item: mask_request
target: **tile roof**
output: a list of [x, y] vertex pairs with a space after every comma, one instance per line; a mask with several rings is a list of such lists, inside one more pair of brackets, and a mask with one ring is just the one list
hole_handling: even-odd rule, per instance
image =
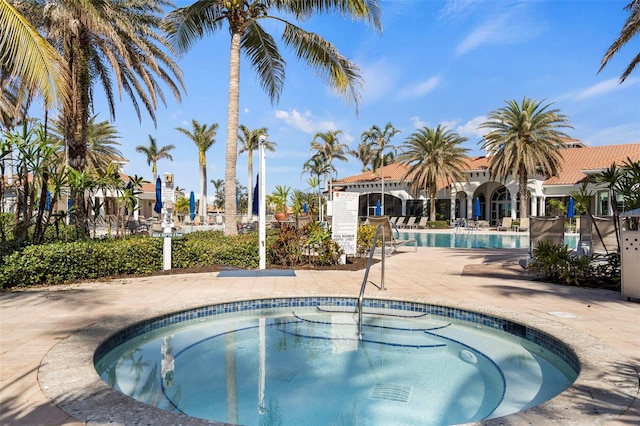
[[[545, 181], [544, 185], [570, 185], [578, 183], [587, 176], [583, 171], [604, 169], [610, 166], [614, 162], [619, 165], [625, 162], [628, 157], [635, 162], [640, 161], [640, 143], [590, 147], [585, 146], [560, 150], [564, 159], [559, 176], [551, 177]], [[366, 182], [379, 181], [381, 171], [377, 170], [375, 174], [370, 171], [340, 179], [334, 181], [334, 185]], [[398, 163], [395, 163], [382, 168], [385, 180], [400, 181], [408, 168]], [[469, 157], [467, 171], [488, 169], [490, 156]]]

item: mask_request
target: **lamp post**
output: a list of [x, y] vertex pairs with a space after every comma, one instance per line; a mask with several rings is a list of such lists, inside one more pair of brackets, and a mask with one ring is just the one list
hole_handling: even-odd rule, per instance
[[259, 212], [259, 269], [262, 270], [266, 269], [266, 192], [265, 194], [266, 186], [266, 172], [265, 149], [265, 144], [267, 140], [267, 135], [259, 135], [259, 167], [260, 171], [259, 186]]
[[384, 139], [383, 139], [378, 142], [381, 142], [381, 150], [380, 148], [381, 154], [381, 215], [384, 216], [385, 214], [384, 193]]

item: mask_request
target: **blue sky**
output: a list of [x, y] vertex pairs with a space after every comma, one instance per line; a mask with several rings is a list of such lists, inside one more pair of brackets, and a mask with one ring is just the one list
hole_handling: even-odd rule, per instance
[[[443, 124], [470, 140], [465, 145], [472, 155], [480, 155], [481, 132], [476, 128], [490, 112], [504, 106], [507, 100], [530, 97], [550, 103], [568, 116], [574, 129], [567, 129], [567, 133], [591, 146], [633, 143], [640, 143], [640, 69], [635, 70], [624, 84], [619, 84], [618, 78], [640, 48], [640, 38], [636, 38], [619, 52], [601, 73], [597, 73], [602, 56], [618, 35], [628, 15], [623, 9], [630, 0], [616, 1], [474, 1], [382, 0], [383, 32], [377, 34], [364, 24], [332, 16], [317, 18], [301, 24], [303, 28], [320, 34], [335, 45], [341, 53], [358, 64], [365, 81], [359, 113], [342, 98], [335, 95], [322, 80], [281, 45], [287, 63], [285, 87], [277, 105], [272, 105], [258, 83], [247, 61], [243, 59], [241, 71], [240, 122], [251, 128], [268, 127], [270, 140], [277, 142], [277, 151], [267, 155], [267, 189], [269, 193], [278, 184], [306, 190], [306, 175], [302, 176], [302, 165], [312, 154], [309, 147], [315, 132], [341, 129], [341, 141], [354, 148], [359, 144], [361, 134], [375, 124], [382, 127], [389, 121], [402, 132], [392, 139], [392, 144], [399, 145], [418, 128]], [[219, 124], [216, 142], [207, 152], [207, 179], [224, 179], [229, 36], [226, 29], [200, 41], [178, 62], [183, 71], [187, 92], [180, 104], [166, 90], [167, 106], [159, 106], [157, 128], [147, 115], [139, 122], [126, 97], [117, 105], [115, 125], [121, 133], [121, 151], [130, 161], [124, 172], [151, 178], [151, 171], [143, 155], [135, 152], [135, 146], [148, 143], [148, 136], [153, 135], [161, 146], [174, 143], [173, 162], [163, 160], [158, 163], [158, 173], [173, 172], [177, 186], [199, 193], [196, 145], [174, 129], [180, 127], [191, 128], [191, 120]], [[339, 178], [359, 173], [362, 165], [354, 157], [347, 162], [335, 162]], [[247, 154], [238, 156], [237, 177], [241, 184], [247, 186]], [[108, 119], [108, 111], [100, 99], [96, 97], [96, 109], [99, 119]], [[276, 24], [265, 24], [279, 42], [281, 32]], [[213, 186], [209, 183], [208, 194], [213, 195]], [[253, 162], [257, 172], [257, 152]], [[177, 6], [189, 4], [179, 0]]]

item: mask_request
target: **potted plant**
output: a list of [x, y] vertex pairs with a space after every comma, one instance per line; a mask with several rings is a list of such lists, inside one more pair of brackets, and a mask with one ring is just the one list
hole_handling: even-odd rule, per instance
[[275, 207], [275, 216], [276, 220], [281, 221], [287, 220], [288, 216], [288, 212], [287, 201], [290, 191], [290, 187], [286, 186], [276, 185], [274, 192], [272, 196], [272, 201]]

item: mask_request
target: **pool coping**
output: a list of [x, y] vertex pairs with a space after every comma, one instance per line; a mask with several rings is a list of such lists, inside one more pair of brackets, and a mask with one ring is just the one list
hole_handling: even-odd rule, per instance
[[[146, 405], [116, 391], [100, 379], [93, 365], [95, 351], [105, 340], [120, 330], [152, 317], [162, 316], [170, 313], [223, 303], [270, 299], [272, 297], [208, 297], [193, 303], [165, 307], [160, 309], [150, 308], [132, 313], [125, 318], [114, 316], [104, 322], [92, 324], [56, 344], [42, 359], [38, 373], [38, 381], [43, 392], [50, 401], [71, 416], [88, 424], [140, 424], [173, 425], [186, 423], [196, 425], [224, 425], [224, 423], [201, 420], [170, 412]], [[575, 352], [580, 362], [581, 371], [573, 385], [556, 397], [542, 404], [519, 413], [471, 424], [497, 425], [501, 424], [518, 425], [542, 424], [552, 422], [565, 425], [606, 424], [622, 414], [635, 400], [638, 389], [638, 375], [626, 358], [594, 337], [580, 333], [555, 321], [502, 308], [436, 300], [425, 297], [416, 297], [411, 302], [453, 308], [498, 317], [542, 331], [560, 340]], [[370, 299], [408, 301], [407, 297], [385, 295], [385, 297], [366, 297]], [[321, 297], [316, 293], [302, 292], [285, 298]], [[321, 296], [353, 299], [353, 294], [338, 294]]]

